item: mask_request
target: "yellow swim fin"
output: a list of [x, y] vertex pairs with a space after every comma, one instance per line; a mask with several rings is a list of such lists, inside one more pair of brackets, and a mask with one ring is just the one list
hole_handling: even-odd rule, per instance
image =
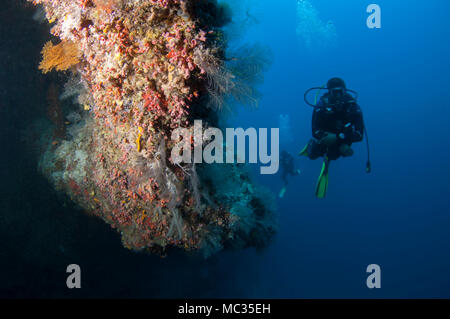
[[325, 197], [327, 192], [328, 182], [328, 177], [329, 161], [326, 157], [323, 162], [322, 169], [320, 174], [316, 185], [316, 189], [315, 193], [316, 197], [321, 199]]
[[308, 148], [309, 144], [308, 144], [299, 152], [299, 156], [308, 156]]
[[285, 186], [280, 190], [279, 197], [279, 198], [283, 198], [287, 189], [286, 190], [286, 186]]

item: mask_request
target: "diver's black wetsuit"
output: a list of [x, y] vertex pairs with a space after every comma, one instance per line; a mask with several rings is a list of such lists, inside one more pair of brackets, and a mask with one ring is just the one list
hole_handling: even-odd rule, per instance
[[[350, 94], [346, 93], [341, 99], [335, 100], [329, 93], [325, 93], [321, 98], [314, 110], [312, 121], [312, 132], [314, 139], [311, 140], [308, 146], [308, 156], [312, 159], [327, 155], [329, 160], [335, 160], [341, 156], [340, 147], [343, 144], [351, 145], [353, 143], [362, 141], [364, 132], [364, 126], [362, 114], [360, 107]], [[325, 136], [326, 132], [337, 134], [337, 142], [328, 147], [318, 142]]]
[[292, 155], [285, 151], [284, 150], [281, 154], [280, 162], [282, 170], [282, 179], [285, 185], [289, 184], [287, 179], [288, 175], [295, 176], [299, 174], [299, 171], [295, 169], [294, 164], [294, 159]]

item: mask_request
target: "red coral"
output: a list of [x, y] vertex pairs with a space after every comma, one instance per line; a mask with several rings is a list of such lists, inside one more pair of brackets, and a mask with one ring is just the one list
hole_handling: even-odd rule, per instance
[[143, 95], [144, 103], [144, 107], [149, 111], [156, 117], [162, 117], [166, 115], [167, 103], [160, 93], [154, 91], [150, 89], [148, 89]]

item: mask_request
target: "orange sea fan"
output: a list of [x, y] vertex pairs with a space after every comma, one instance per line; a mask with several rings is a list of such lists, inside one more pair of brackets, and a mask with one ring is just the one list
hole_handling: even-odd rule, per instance
[[41, 53], [42, 53], [43, 58], [39, 66], [39, 68], [44, 74], [49, 72], [53, 69], [56, 69], [58, 71], [63, 71], [68, 69], [72, 66], [77, 64], [80, 62], [79, 57], [79, 52], [77, 47], [75, 43], [68, 41], [64, 41], [54, 46], [50, 40], [45, 45]]

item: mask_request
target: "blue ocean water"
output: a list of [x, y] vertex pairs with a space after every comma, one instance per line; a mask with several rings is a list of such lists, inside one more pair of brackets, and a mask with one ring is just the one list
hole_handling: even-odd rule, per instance
[[[121, 246], [119, 237], [99, 220], [80, 214], [70, 204], [60, 202], [44, 178], [35, 172], [35, 163], [20, 146], [19, 131], [28, 128], [23, 112], [38, 112], [30, 107], [35, 99], [43, 99], [39, 89], [40, 77], [14, 78], [21, 71], [37, 66], [41, 40], [24, 38], [34, 32], [49, 33], [43, 27], [23, 24], [0, 35], [13, 34], [18, 38], [2, 42], [2, 77], [1, 140], [3, 146], [1, 165], [1, 189], [2, 211], [11, 213], [0, 222], [13, 227], [0, 234], [0, 297], [206, 297], [331, 298], [450, 297], [450, 219], [448, 207], [450, 188], [446, 183], [450, 177], [448, 144], [450, 140], [450, 87], [449, 2], [442, 0], [426, 1], [376, 0], [382, 10], [382, 29], [368, 29], [366, 7], [373, 2], [357, 0], [311, 0], [323, 21], [332, 20], [337, 30], [337, 46], [319, 50], [307, 49], [297, 33], [296, 0], [270, 1], [251, 1], [250, 12], [259, 21], [247, 30], [246, 39], [269, 45], [275, 58], [261, 88], [263, 96], [258, 110], [240, 110], [231, 121], [233, 125], [245, 127], [277, 127], [279, 114], [289, 114], [294, 138], [288, 150], [295, 155], [311, 137], [311, 110], [303, 101], [303, 93], [307, 88], [323, 85], [330, 77], [341, 76], [350, 88], [358, 91], [370, 139], [373, 173], [365, 174], [366, 149], [364, 143], [354, 144], [355, 156], [331, 163], [328, 197], [321, 201], [314, 197], [314, 187], [322, 162], [296, 157], [296, 166], [303, 172], [297, 177], [292, 177], [284, 199], [278, 201], [280, 229], [273, 244], [263, 251], [248, 250], [220, 253], [207, 261], [177, 253], [164, 259], [126, 251]], [[69, 292], [65, 287], [65, 265], [76, 262], [86, 269], [82, 290]], [[381, 288], [371, 290], [366, 287], [366, 266], [377, 263], [381, 268]], [[262, 176], [255, 174], [258, 181], [277, 194], [282, 186], [280, 176]], [[18, 46], [14, 54], [24, 61], [11, 68], [11, 44]], [[4, 19], [14, 14], [5, 11], [1, 12]]]
[[[253, 294], [271, 297], [450, 297], [450, 278], [448, 271], [450, 264], [450, 219], [448, 207], [449, 152], [447, 146], [449, 140], [450, 98], [450, 48], [449, 44], [450, 22], [446, 16], [450, 7], [447, 1], [376, 1], [382, 12], [382, 29], [369, 29], [366, 25], [368, 1], [337, 1], [317, 0], [312, 2], [325, 22], [330, 18], [336, 27], [338, 38], [336, 47], [323, 50], [308, 50], [296, 41], [296, 1], [260, 2], [258, 8], [262, 24], [253, 30], [253, 36], [270, 45], [275, 53], [275, 62], [266, 79], [263, 90], [264, 96], [260, 109], [252, 115], [253, 126], [274, 126], [279, 113], [290, 114], [296, 141], [289, 150], [296, 155], [310, 137], [311, 110], [303, 101], [303, 92], [310, 87], [323, 85], [330, 77], [341, 76], [350, 88], [359, 92], [359, 103], [363, 111], [370, 140], [373, 174], [365, 174], [366, 151], [364, 143], [354, 144], [355, 156], [331, 163], [328, 197], [322, 201], [314, 198], [314, 185], [320, 170], [320, 160], [297, 159], [296, 165], [304, 172], [300, 177], [294, 177], [283, 201], [279, 201], [280, 217], [280, 230], [277, 241], [258, 262], [261, 268], [260, 288]], [[366, 285], [366, 266], [373, 263], [380, 265], [382, 272], [382, 289], [369, 290]], [[269, 186], [276, 182], [271, 176], [261, 180]]]

